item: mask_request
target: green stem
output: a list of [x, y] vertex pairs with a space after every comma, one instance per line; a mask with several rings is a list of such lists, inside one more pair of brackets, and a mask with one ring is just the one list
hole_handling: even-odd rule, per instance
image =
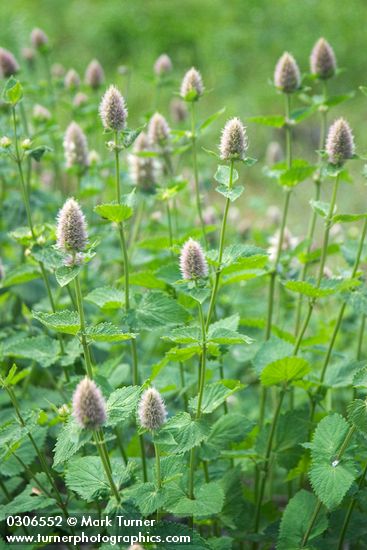
[[155, 455], [156, 465], [156, 472], [157, 484], [157, 488], [160, 489], [162, 485], [161, 476], [160, 456], [159, 448], [158, 444], [154, 442]]
[[106, 458], [105, 450], [103, 448], [103, 443], [100, 441], [98, 432], [94, 430], [93, 436], [100, 458], [108, 480], [112, 493], [115, 497], [118, 503], [120, 504], [121, 498], [118, 490], [113, 479], [109, 464]]
[[77, 303], [77, 307], [80, 319], [80, 325], [81, 341], [83, 349], [84, 356], [87, 374], [90, 379], [93, 379], [93, 369], [91, 360], [89, 347], [87, 341], [85, 333], [85, 320], [83, 304], [82, 295], [80, 284], [79, 275], [77, 275], [74, 280], [75, 282], [75, 292]]
[[[354, 495], [349, 504], [345, 518], [343, 524], [339, 538], [337, 550], [343, 550], [344, 545], [344, 541], [350, 520], [352, 514], [356, 503], [358, 498]], [[359, 492], [362, 488], [367, 474], [367, 462], [366, 464], [359, 482], [358, 487]]]
[[183, 392], [184, 408], [186, 412], [188, 409], [188, 399], [187, 394], [185, 390], [185, 379], [184, 366], [182, 362], [179, 363], [180, 373], [181, 386], [182, 388]]
[[[272, 451], [274, 438], [281, 409], [281, 408], [285, 393], [285, 389], [281, 389], [280, 392], [277, 405], [274, 414], [267, 442], [266, 452], [264, 462], [264, 467], [262, 472], [258, 495], [255, 513], [254, 532], [258, 533], [260, 522], [260, 515], [262, 503], [265, 491], [266, 483], [270, 467], [270, 462]], [[254, 543], [253, 548], [256, 549], [258, 548], [258, 543]]]
[[168, 223], [169, 243], [171, 255], [173, 256], [173, 249], [172, 251], [173, 243], [173, 237], [172, 224], [170, 206], [169, 201], [167, 198], [166, 205], [167, 217]]
[[195, 193], [197, 210], [201, 226], [203, 240], [207, 249], [207, 245], [208, 247], [207, 237], [205, 229], [205, 225], [202, 213], [200, 193], [199, 182], [199, 178], [197, 156], [197, 140], [195, 120], [195, 107], [194, 102], [190, 102], [191, 120], [191, 130], [192, 150], [192, 154], [194, 174]]
[[[210, 300], [206, 323], [206, 330], [208, 330], [212, 316], [213, 315], [216, 301], [219, 285], [222, 269], [222, 261], [224, 248], [226, 229], [228, 214], [231, 200], [228, 197], [226, 200], [222, 222], [220, 235], [220, 239], [218, 253], [218, 263], [215, 275], [215, 278]], [[234, 160], [231, 160], [230, 164], [229, 183], [228, 187], [230, 191], [233, 186]]]
[[361, 360], [362, 355], [362, 351], [363, 341], [365, 329], [366, 319], [366, 315], [362, 315], [362, 316], [359, 333], [357, 349], [356, 357], [358, 361]]

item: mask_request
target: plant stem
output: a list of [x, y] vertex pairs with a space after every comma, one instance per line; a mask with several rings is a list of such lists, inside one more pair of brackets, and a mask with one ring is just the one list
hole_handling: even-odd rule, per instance
[[[270, 460], [272, 452], [274, 438], [281, 409], [281, 408], [285, 393], [285, 388], [281, 388], [280, 392], [277, 405], [274, 414], [267, 442], [266, 452], [264, 462], [264, 467], [262, 472], [258, 496], [256, 506], [254, 528], [254, 532], [258, 533], [260, 521], [260, 513], [266, 485], [266, 483], [270, 467]], [[256, 541], [253, 545], [254, 550], [258, 548], [258, 544]]]
[[157, 443], [154, 442], [154, 446], [156, 463], [156, 470], [157, 484], [157, 488], [160, 489], [162, 485], [161, 479], [161, 475], [160, 456], [159, 447]]
[[192, 149], [192, 153], [194, 176], [195, 191], [197, 211], [201, 226], [203, 240], [207, 249], [208, 246], [207, 235], [206, 236], [205, 225], [202, 213], [199, 183], [199, 179], [197, 157], [197, 140], [195, 120], [195, 107], [194, 102], [190, 102], [191, 122], [191, 131]]
[[89, 347], [87, 341], [85, 333], [85, 320], [81, 289], [80, 284], [79, 275], [77, 275], [74, 280], [75, 282], [75, 292], [77, 303], [77, 307], [80, 319], [80, 323], [81, 341], [83, 349], [86, 368], [87, 375], [91, 379], [93, 379], [93, 369], [91, 360]]
[[[214, 283], [211, 295], [207, 317], [206, 324], [206, 330], [208, 330], [212, 316], [213, 315], [216, 301], [219, 285], [222, 269], [222, 262], [224, 247], [226, 228], [229, 209], [231, 200], [228, 197], [226, 200], [222, 222], [220, 236], [220, 240], [219, 244], [217, 266], [216, 270]], [[228, 187], [230, 191], [233, 186], [234, 160], [231, 160], [230, 165], [229, 182]]]
[[99, 438], [99, 435], [97, 431], [93, 431], [93, 436], [100, 458], [108, 480], [112, 493], [115, 497], [118, 503], [120, 504], [121, 500], [119, 492], [112, 477], [111, 470], [104, 451], [103, 446]]
[[[306, 531], [302, 541], [301, 548], [304, 548], [307, 543], [312, 530], [318, 516], [320, 510], [322, 506], [322, 502], [318, 499], [318, 501], [313, 514], [309, 525]], [[338, 452], [335, 457], [335, 461], [339, 462], [342, 456], [346, 450], [349, 444], [350, 440], [354, 433], [356, 429], [354, 426], [351, 426], [348, 431], [342, 443]]]
[[[356, 495], [354, 495], [351, 500], [349, 504], [345, 518], [343, 524], [339, 538], [337, 550], [342, 550], [344, 546], [344, 541], [350, 520], [352, 514], [357, 500]], [[367, 462], [366, 464], [359, 482], [358, 487], [359, 492], [362, 488], [367, 474]]]

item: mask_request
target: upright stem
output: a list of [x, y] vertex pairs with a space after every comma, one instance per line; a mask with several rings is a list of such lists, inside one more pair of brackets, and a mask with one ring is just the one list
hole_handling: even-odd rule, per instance
[[192, 153], [194, 176], [195, 192], [197, 209], [202, 231], [202, 235], [206, 248], [208, 245], [207, 238], [205, 229], [205, 225], [202, 213], [199, 183], [199, 179], [197, 157], [197, 140], [195, 120], [195, 106], [194, 102], [190, 102], [191, 120], [191, 131], [192, 149]]
[[[218, 255], [218, 263], [215, 275], [215, 278], [210, 300], [206, 323], [206, 330], [208, 329], [214, 311], [219, 284], [222, 270], [222, 261], [224, 248], [226, 228], [228, 215], [230, 204], [230, 199], [227, 197], [225, 205], [221, 228]], [[235, 161], [231, 160], [230, 165], [229, 184], [228, 186], [231, 191], [233, 184], [234, 162]]]
[[85, 320], [81, 289], [80, 285], [79, 274], [75, 278], [75, 291], [77, 302], [77, 306], [80, 319], [81, 335], [81, 339], [86, 367], [87, 374], [90, 379], [93, 379], [93, 371], [89, 347], [86, 339], [85, 330]]
[[363, 340], [365, 329], [366, 319], [366, 315], [363, 314], [362, 316], [359, 333], [356, 357], [358, 361], [360, 360], [362, 356], [362, 352]]
[[[264, 467], [261, 476], [260, 486], [257, 500], [255, 513], [254, 532], [258, 533], [260, 521], [260, 516], [261, 508], [265, 490], [266, 484], [270, 466], [270, 461], [273, 445], [274, 438], [281, 409], [281, 408], [285, 393], [285, 389], [281, 389], [278, 400], [270, 430], [267, 442], [266, 452], [264, 462]], [[258, 548], [258, 543], [255, 542], [253, 546], [254, 550]]]
[[157, 443], [154, 443], [155, 454], [156, 466], [156, 472], [157, 484], [157, 488], [160, 489], [162, 485], [161, 479], [161, 475], [160, 456], [159, 447]]
[[118, 503], [122, 501], [118, 490], [112, 477], [111, 471], [108, 463], [106, 457], [101, 441], [100, 441], [98, 432], [94, 430], [93, 436], [100, 458], [108, 480], [112, 493], [115, 497]]

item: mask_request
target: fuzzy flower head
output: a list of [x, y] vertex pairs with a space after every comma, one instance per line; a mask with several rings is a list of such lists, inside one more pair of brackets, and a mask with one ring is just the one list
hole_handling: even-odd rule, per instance
[[64, 149], [66, 165], [69, 168], [76, 166], [82, 169], [87, 168], [89, 164], [88, 151], [88, 145], [86, 136], [80, 126], [75, 122], [71, 122], [65, 133], [63, 145], [64, 145]]
[[163, 54], [159, 56], [155, 62], [154, 67], [154, 73], [159, 77], [172, 71], [172, 62], [170, 58], [167, 54]]
[[15, 74], [19, 71], [19, 65], [13, 54], [9, 51], [3, 48], [0, 48], [0, 78], [7, 78]]
[[167, 121], [164, 116], [157, 112], [151, 117], [149, 122], [148, 129], [148, 136], [149, 140], [152, 145], [164, 145], [169, 140], [171, 131]]
[[97, 90], [104, 82], [105, 77], [103, 68], [101, 64], [100, 64], [98, 60], [94, 59], [89, 64], [86, 70], [85, 75], [85, 83], [93, 89]]
[[248, 146], [248, 142], [245, 129], [239, 118], [231, 118], [226, 124], [223, 130], [220, 145], [220, 155], [221, 159], [226, 161], [235, 160], [243, 160]]
[[22, 57], [29, 65], [33, 65], [33, 64], [35, 60], [35, 52], [32, 48], [28, 47], [24, 47], [21, 52], [22, 56]]
[[150, 157], [139, 156], [139, 153], [149, 151], [151, 150], [150, 142], [146, 133], [145, 132], [141, 132], [136, 140], [134, 144], [133, 153], [128, 158], [130, 178], [133, 182], [143, 193], [147, 193], [149, 194], [154, 193], [161, 171], [161, 167], [159, 162], [156, 158]]
[[65, 252], [71, 252], [74, 254], [78, 252], [82, 252], [85, 248], [88, 240], [87, 227], [84, 215], [77, 201], [72, 198], [68, 198], [59, 212], [57, 220], [57, 247]]
[[74, 107], [79, 108], [80, 108], [87, 104], [89, 99], [87, 94], [86, 94], [82, 92], [77, 92], [74, 97], [72, 102]]
[[49, 40], [46, 34], [42, 29], [38, 28], [34, 28], [31, 33], [31, 43], [34, 48], [41, 51], [46, 49], [47, 48]]
[[107, 90], [102, 98], [99, 109], [99, 113], [104, 127], [107, 130], [121, 131], [125, 129], [128, 112], [123, 97], [115, 85], [111, 85]]
[[289, 94], [295, 92], [300, 86], [301, 80], [299, 68], [293, 56], [289, 53], [285, 52], [281, 57], [278, 62], [275, 69], [274, 76], [274, 83], [277, 88], [283, 92]]
[[80, 77], [76, 70], [74, 69], [69, 69], [66, 74], [64, 80], [64, 85], [66, 89], [70, 90], [74, 90], [78, 88], [79, 88], [81, 81]]
[[170, 113], [172, 118], [174, 122], [178, 123], [183, 121], [186, 120], [186, 119], [188, 115], [188, 111], [185, 103], [179, 98], [175, 98], [171, 101], [170, 106]]
[[180, 94], [183, 99], [190, 102], [199, 100], [198, 99], [202, 96], [204, 91], [204, 87], [201, 74], [196, 68], [192, 67], [189, 71], [187, 71], [182, 81], [181, 85]]
[[45, 122], [49, 121], [52, 117], [52, 116], [49, 110], [45, 107], [39, 104], [35, 104], [33, 108], [32, 115], [33, 119], [40, 122]]
[[97, 386], [94, 381], [86, 377], [78, 385], [73, 396], [73, 415], [80, 426], [87, 429], [97, 429], [105, 423], [107, 417], [106, 412], [106, 403], [100, 389]]
[[180, 260], [180, 268], [183, 279], [189, 280], [206, 277], [208, 273], [208, 266], [201, 245], [196, 241], [190, 238], [184, 245], [181, 251]]
[[138, 414], [140, 425], [147, 430], [154, 431], [159, 429], [166, 421], [167, 413], [164, 402], [159, 392], [154, 388], [150, 388], [145, 390], [140, 400], [138, 408]]
[[342, 165], [346, 160], [351, 158], [354, 154], [355, 148], [353, 135], [349, 125], [343, 118], [338, 118], [332, 125], [329, 130], [326, 143], [326, 151], [328, 156], [328, 160], [331, 164], [338, 165]]
[[336, 59], [335, 54], [333, 49], [330, 45], [324, 38], [320, 38], [315, 44], [310, 57], [310, 61], [311, 73], [315, 75], [319, 78], [324, 80], [330, 78], [335, 75], [336, 69]]

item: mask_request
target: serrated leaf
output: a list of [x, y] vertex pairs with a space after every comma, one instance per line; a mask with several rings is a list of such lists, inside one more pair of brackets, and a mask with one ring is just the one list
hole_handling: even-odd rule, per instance
[[254, 357], [252, 361], [256, 374], [260, 375], [262, 371], [269, 363], [273, 363], [292, 354], [294, 346], [288, 342], [279, 338], [273, 335], [270, 339], [262, 344]]
[[28, 264], [24, 264], [10, 270], [6, 274], [5, 278], [2, 280], [1, 285], [3, 288], [8, 287], [13, 285], [22, 284], [38, 278], [41, 276], [40, 272], [37, 266], [32, 265]]
[[216, 191], [222, 195], [227, 198], [232, 202], [236, 200], [240, 197], [244, 190], [244, 186], [240, 185], [234, 186], [234, 187], [230, 189], [225, 185], [220, 185], [216, 187]]
[[88, 502], [91, 502], [109, 494], [110, 488], [104, 469], [99, 456], [75, 457], [69, 462], [65, 476], [65, 483], [69, 489], [76, 492], [80, 497]]
[[215, 460], [220, 454], [221, 450], [232, 443], [243, 441], [255, 425], [255, 422], [238, 413], [229, 413], [222, 416], [212, 425], [209, 436], [200, 449], [200, 456], [205, 460]]
[[63, 287], [67, 285], [72, 281], [74, 280], [76, 276], [80, 273], [81, 269], [81, 266], [76, 265], [71, 267], [65, 266], [63, 266], [57, 269], [55, 273], [56, 279], [58, 283], [61, 287]]
[[[55, 506], [55, 500], [46, 496], [34, 480], [32, 480], [21, 493], [14, 497], [8, 504], [0, 506], [0, 521], [4, 521], [7, 516], [24, 513], [31, 513], [37, 510], [46, 509], [46, 508]], [[47, 485], [47, 477], [42, 473], [36, 475], [42, 485]], [[34, 491], [35, 487], [39, 490], [36, 492]]]
[[329, 213], [330, 205], [329, 203], [317, 200], [311, 199], [309, 203], [312, 209], [323, 218], [326, 219]]
[[220, 117], [225, 112], [226, 108], [225, 107], [221, 109], [208, 117], [204, 122], [200, 124], [199, 129], [200, 130], [202, 131], [208, 127]]
[[32, 313], [33, 317], [47, 327], [58, 332], [68, 334], [75, 335], [79, 332], [80, 328], [80, 321], [78, 313], [74, 311], [65, 310], [55, 313], [48, 313], [33, 311]]
[[92, 291], [86, 296], [85, 295], [85, 300], [93, 303], [99, 307], [106, 310], [111, 309], [119, 309], [123, 307], [125, 302], [124, 293], [122, 290], [112, 287], [106, 287], [98, 287]]
[[301, 294], [311, 298], [321, 298], [349, 290], [354, 288], [360, 285], [360, 281], [357, 279], [328, 279], [322, 281], [319, 287], [311, 282], [305, 281], [288, 281], [285, 283], [285, 287], [290, 290]]
[[48, 367], [52, 365], [57, 361], [60, 350], [58, 341], [45, 335], [41, 335], [39, 336], [21, 339], [18, 339], [5, 345], [3, 352], [5, 356], [21, 359], [28, 359], [32, 361], [35, 361], [44, 367]]
[[230, 180], [231, 169], [230, 166], [226, 165], [218, 165], [217, 170], [214, 176], [214, 178], [218, 183], [223, 185], [224, 186], [228, 189], [230, 183], [234, 184], [238, 179], [239, 177], [237, 170], [233, 169], [232, 176], [232, 182]]
[[54, 451], [54, 467], [68, 460], [92, 438], [92, 431], [81, 428], [71, 416], [67, 423], [62, 428], [62, 429], [58, 435]]
[[224, 493], [220, 484], [216, 482], [209, 482], [209, 483], [202, 485], [194, 490], [194, 499], [189, 499], [186, 495], [179, 499], [172, 505], [168, 507], [169, 511], [179, 516], [192, 516], [196, 518], [207, 517], [220, 513], [224, 503]]
[[362, 434], [367, 435], [367, 401], [360, 399], [354, 399], [348, 406], [348, 419]]
[[137, 296], [135, 310], [130, 312], [128, 319], [128, 325], [134, 330], [153, 330], [158, 328], [178, 325], [185, 322], [188, 318], [188, 312], [173, 298], [160, 291], [149, 291], [143, 295]]
[[245, 344], [243, 343], [250, 344], [253, 342], [253, 339], [245, 335], [235, 331], [226, 328], [216, 327], [209, 327], [208, 336], [208, 341], [224, 345]]
[[141, 514], [145, 515], [149, 515], [155, 512], [164, 505], [165, 502], [164, 489], [160, 488], [159, 490], [155, 484], [151, 482], [145, 482], [147, 483], [142, 483], [128, 490], [127, 494], [136, 504], [139, 508]]
[[139, 386], [127, 386], [127, 387], [116, 389], [109, 397], [107, 403], [107, 426], [115, 426], [120, 423], [126, 421], [136, 410], [141, 390]]
[[163, 445], [168, 443], [169, 452], [173, 454], [182, 454], [197, 446], [207, 438], [210, 430], [209, 425], [205, 418], [193, 420], [189, 414], [185, 412], [181, 412], [170, 419], [167, 422], [155, 437], [157, 442]]
[[198, 343], [202, 341], [201, 334], [201, 330], [197, 327], [181, 327], [183, 328], [172, 329], [168, 335], [162, 337], [162, 339], [170, 341], [176, 343], [185, 344], [194, 343]]
[[106, 342], [116, 342], [128, 340], [135, 337], [135, 334], [126, 332], [111, 323], [107, 322], [102, 322], [95, 326], [87, 326], [85, 329], [85, 334], [89, 341]]
[[111, 203], [104, 203], [94, 207], [94, 211], [103, 218], [116, 223], [122, 222], [130, 218], [133, 214], [133, 210], [131, 206], [125, 204]]
[[309, 364], [305, 359], [298, 357], [293, 356], [289, 357], [285, 357], [267, 365], [262, 371], [260, 376], [261, 382], [264, 386], [281, 385], [287, 384], [303, 377], [309, 372]]
[[311, 484], [315, 493], [318, 497], [329, 510], [335, 509], [342, 501], [345, 495], [351, 486], [354, 480], [358, 475], [358, 470], [352, 461], [344, 461], [339, 462], [335, 466], [331, 463], [322, 462], [313, 464], [310, 471], [310, 478]]
[[23, 88], [19, 81], [12, 76], [7, 80], [7, 81], [3, 90], [2, 95], [4, 101], [14, 106], [22, 100], [23, 96]]
[[38, 261], [42, 262], [47, 269], [51, 271], [57, 269], [63, 265], [64, 257], [62, 253], [53, 246], [44, 247], [35, 245], [31, 251], [33, 257]]
[[[210, 414], [220, 406], [229, 396], [245, 387], [245, 385], [236, 380], [222, 380], [211, 384], [205, 385], [201, 407], [201, 414]], [[189, 408], [192, 412], [196, 412], [198, 401], [198, 395], [190, 400], [189, 404]]]
[[283, 186], [288, 187], [294, 187], [308, 178], [313, 174], [316, 168], [313, 166], [297, 166], [288, 169], [282, 172], [279, 179], [279, 183]]
[[29, 156], [37, 162], [40, 162], [43, 156], [46, 152], [51, 152], [52, 150], [51, 148], [45, 145], [42, 145], [27, 151], [27, 155]]
[[[302, 547], [302, 543], [308, 527], [310, 525], [313, 515], [318, 503], [317, 498], [311, 493], [301, 490], [290, 500], [282, 516], [276, 548], [278, 550], [297, 550]], [[309, 537], [310, 541], [322, 534], [328, 528], [328, 523], [325, 509], [321, 509], [314, 524]]]

